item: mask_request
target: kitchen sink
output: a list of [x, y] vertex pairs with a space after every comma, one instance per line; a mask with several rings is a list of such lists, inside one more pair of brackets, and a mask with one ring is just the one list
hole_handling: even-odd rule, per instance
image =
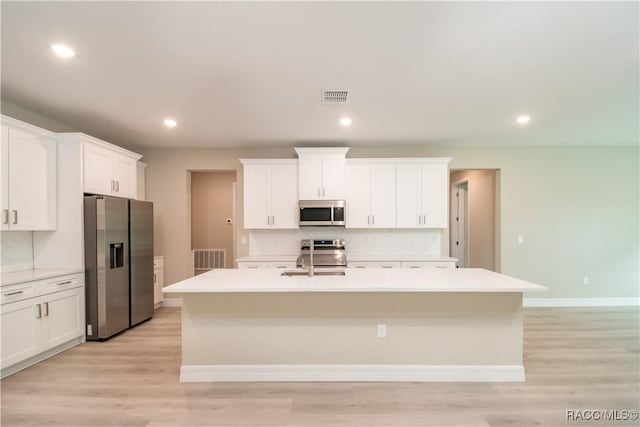
[[[334, 270], [330, 271], [314, 271], [314, 276], [345, 276], [345, 271], [341, 270]], [[299, 270], [294, 270], [290, 271], [285, 271], [280, 275], [289, 277], [294, 276], [309, 276], [308, 272]]]

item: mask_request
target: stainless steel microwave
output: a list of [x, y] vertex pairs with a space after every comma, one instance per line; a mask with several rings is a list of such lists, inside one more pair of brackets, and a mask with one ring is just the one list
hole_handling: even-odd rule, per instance
[[345, 200], [301, 200], [299, 203], [299, 226], [336, 226], [345, 227]]

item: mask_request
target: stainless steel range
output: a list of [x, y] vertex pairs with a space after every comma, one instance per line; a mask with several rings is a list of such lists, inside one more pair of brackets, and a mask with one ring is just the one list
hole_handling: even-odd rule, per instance
[[347, 268], [347, 263], [345, 248], [345, 241], [342, 239], [336, 239], [332, 240], [326, 239], [319, 239], [313, 240], [304, 238], [301, 242], [301, 254], [297, 259], [297, 267], [305, 268], [311, 265], [315, 268], [342, 268]]

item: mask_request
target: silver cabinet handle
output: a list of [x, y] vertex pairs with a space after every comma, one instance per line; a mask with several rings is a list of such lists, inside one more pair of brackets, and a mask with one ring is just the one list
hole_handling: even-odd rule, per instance
[[418, 216], [418, 223], [421, 224], [421, 217], [423, 216], [419, 215]]
[[272, 225], [275, 225], [275, 216], [270, 217], [272, 218]]
[[36, 318], [38, 318], [38, 319], [42, 317], [42, 315], [41, 304], [36, 304], [38, 313]]
[[115, 191], [115, 181], [113, 180], [111, 180], [111, 190], [112, 192]]
[[374, 225], [375, 225], [375, 217], [373, 214], [371, 217], [372, 219], [371, 224]]
[[422, 268], [420, 266], [410, 266], [409, 268], [413, 269]]
[[383, 264], [382, 268], [385, 269], [389, 269], [394, 267], [392, 266], [387, 266], [389, 265], [385, 266]]
[[70, 280], [66, 280], [68, 281], [65, 281], [57, 283], [57, 286], [68, 285], [66, 284], [70, 284], [73, 282]]
[[3, 212], [3, 224], [8, 224], [9, 222], [9, 211], [8, 209], [4, 209]]
[[321, 189], [322, 188], [318, 187], [318, 197], [321, 197]]
[[156, 273], [154, 273], [154, 274], [153, 278], [154, 276], [153, 282], [155, 285], [156, 281]]
[[3, 294], [6, 296], [10, 296], [22, 294], [25, 291], [21, 290], [19, 291], [11, 292]]
[[425, 225], [426, 225], [426, 215], [423, 215], [423, 219], [422, 224]]
[[369, 226], [370, 224], [370, 215], [367, 216], [367, 222]]
[[445, 266], [439, 265], [441, 266], [436, 266], [436, 268], [441, 269], [445, 269], [449, 267]]
[[14, 217], [13, 224], [17, 224], [18, 222], [18, 210], [14, 210], [12, 211], [14, 215]]
[[325, 197], [325, 189], [326, 188], [322, 187], [322, 197]]
[[49, 303], [47, 302], [44, 303], [45, 309], [44, 317], [45, 315], [45, 317], [49, 315]]
[[116, 192], [119, 192], [119, 180], [116, 180]]

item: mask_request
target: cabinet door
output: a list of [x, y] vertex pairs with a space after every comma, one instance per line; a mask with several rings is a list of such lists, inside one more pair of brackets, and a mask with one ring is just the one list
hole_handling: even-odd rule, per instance
[[275, 164], [271, 166], [270, 175], [271, 215], [271, 227], [280, 229], [287, 228], [298, 228], [298, 169], [296, 164], [285, 164], [281, 165]]
[[396, 228], [396, 169], [395, 165], [374, 164], [371, 167], [371, 226], [375, 228]]
[[396, 185], [397, 191], [397, 228], [417, 228], [422, 226], [421, 221], [422, 209], [421, 194], [421, 166], [418, 164], [398, 164], [396, 173], [397, 181]]
[[371, 166], [363, 164], [351, 164], [346, 166], [346, 227], [351, 228], [368, 228], [371, 224], [371, 193], [370, 189], [371, 185]]
[[328, 200], [345, 200], [345, 158], [344, 154], [324, 154], [322, 157], [322, 182], [321, 199]]
[[162, 289], [164, 280], [163, 269], [157, 267], [154, 271], [154, 304], [160, 304], [163, 300], [163, 294]]
[[422, 226], [432, 228], [448, 228], [447, 214], [448, 210], [447, 171], [447, 166], [439, 164], [427, 164], [422, 166], [422, 178], [421, 187], [423, 223]]
[[109, 195], [115, 192], [115, 181], [113, 178], [113, 152], [103, 148], [89, 144], [84, 144], [84, 192], [91, 193]]
[[114, 152], [113, 163], [113, 178], [115, 181], [115, 195], [128, 198], [136, 198], [137, 186], [137, 169], [136, 160], [132, 158], [115, 153]]
[[253, 165], [249, 166], [244, 166], [244, 228], [270, 228], [270, 218], [271, 214], [270, 207], [270, 166], [266, 165]]
[[42, 301], [42, 313], [44, 321], [43, 342], [43, 350], [49, 349], [83, 335], [83, 323], [82, 308], [83, 288], [76, 288], [65, 291], [54, 293], [41, 297]]
[[11, 128], [9, 129], [8, 166], [8, 196], [10, 213], [9, 220], [9, 230], [55, 230], [56, 176], [56, 150], [55, 141], [42, 136]]
[[35, 298], [22, 301], [6, 304], [2, 306], [1, 323], [1, 351], [0, 364], [2, 369], [36, 354], [40, 351], [41, 343], [41, 324], [42, 318], [38, 318], [37, 301]]
[[8, 156], [9, 136], [9, 128], [2, 124], [1, 133], [1, 148], [0, 169], [1, 173], [0, 194], [1, 204], [0, 219], [1, 229], [6, 231], [9, 227], [9, 201], [8, 196], [9, 174], [8, 170], [9, 162]]
[[300, 155], [298, 161], [298, 175], [299, 183], [298, 194], [300, 200], [318, 200], [322, 198], [322, 155]]

